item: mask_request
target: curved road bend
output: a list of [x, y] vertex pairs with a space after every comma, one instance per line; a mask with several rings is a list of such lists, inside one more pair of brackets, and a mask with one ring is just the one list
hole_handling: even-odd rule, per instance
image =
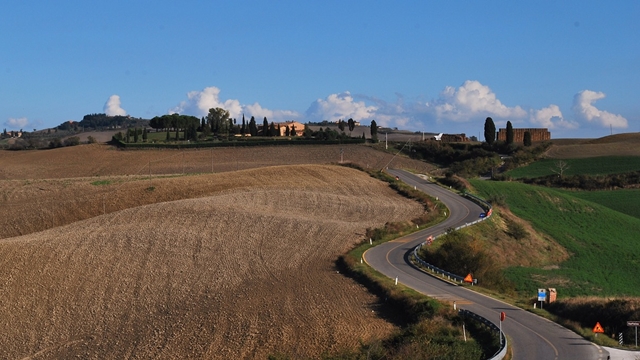
[[501, 326], [508, 337], [513, 354], [513, 359], [526, 360], [606, 359], [608, 354], [605, 350], [561, 326], [524, 310], [467, 289], [461, 286], [454, 285], [422, 272], [409, 263], [409, 255], [412, 249], [425, 240], [427, 236], [441, 234], [448, 228], [457, 226], [477, 220], [483, 210], [476, 204], [466, 199], [408, 172], [388, 169], [389, 173], [400, 178], [405, 183], [438, 198], [446, 205], [451, 213], [447, 220], [435, 226], [375, 247], [368, 250], [364, 255], [365, 261], [378, 271], [391, 278], [397, 278], [399, 282], [429, 296], [448, 302], [456, 301], [457, 306], [474, 312], [498, 324], [500, 312], [504, 311], [507, 317]]

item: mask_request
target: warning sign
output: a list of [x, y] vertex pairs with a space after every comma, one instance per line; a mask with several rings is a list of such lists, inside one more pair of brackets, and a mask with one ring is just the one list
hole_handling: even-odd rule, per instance
[[603, 328], [599, 322], [598, 321], [593, 329], [593, 332], [596, 333], [604, 333], [604, 329]]
[[464, 278], [464, 282], [471, 283], [473, 283], [473, 279], [471, 274], [470, 273]]

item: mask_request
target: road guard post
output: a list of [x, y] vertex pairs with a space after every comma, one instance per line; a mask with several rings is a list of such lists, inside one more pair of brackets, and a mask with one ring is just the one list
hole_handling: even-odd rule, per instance
[[638, 320], [634, 321], [627, 321], [627, 326], [631, 327], [631, 326], [635, 327], [635, 345], [637, 348], [638, 344], [638, 326], [640, 326], [640, 321], [636, 321]]

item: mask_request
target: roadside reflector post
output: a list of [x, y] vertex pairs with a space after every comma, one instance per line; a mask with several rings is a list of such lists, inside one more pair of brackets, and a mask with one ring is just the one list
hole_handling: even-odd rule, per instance
[[456, 310], [456, 301], [453, 301], [453, 309]]
[[501, 326], [502, 322], [506, 319], [506, 315], [505, 312], [501, 312], [500, 315], [500, 333], [499, 335], [500, 339], [500, 343], [501, 347], [503, 343], [503, 332], [502, 334]]
[[372, 238], [368, 239], [370, 240], [370, 245], [372, 245]]
[[396, 277], [395, 280], [395, 285], [399, 284], [398, 283], [398, 277]]
[[632, 320], [634, 321], [627, 321], [627, 326], [631, 326], [635, 327], [635, 346], [637, 349], [638, 345], [638, 326], [640, 326], [640, 321], [636, 320]]
[[467, 341], [466, 334], [465, 324], [463, 322], [463, 333], [465, 343]]

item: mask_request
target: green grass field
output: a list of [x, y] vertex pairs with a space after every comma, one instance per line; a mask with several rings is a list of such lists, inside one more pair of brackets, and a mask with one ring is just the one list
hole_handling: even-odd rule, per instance
[[566, 192], [568, 195], [596, 203], [607, 207], [614, 210], [640, 219], [640, 189], [619, 189], [621, 190], [593, 191], [586, 191]]
[[[591, 158], [571, 159], [562, 160], [570, 167], [564, 171], [564, 175], [575, 175], [579, 174], [592, 175], [603, 175], [621, 173], [640, 170], [640, 157], [630, 156], [607, 156]], [[552, 168], [557, 170], [556, 163], [559, 159], [545, 159], [533, 163], [527, 166], [519, 168], [506, 172], [506, 175], [516, 178], [533, 178], [555, 174]]]
[[519, 292], [526, 296], [534, 296], [537, 287], [556, 287], [560, 296], [596, 295], [601, 296], [617, 296], [621, 295], [640, 296], [640, 219], [613, 210], [604, 206], [578, 198], [566, 192], [514, 182], [498, 182], [473, 180], [472, 184], [484, 198], [499, 195], [504, 196], [506, 203], [514, 214], [530, 222], [536, 229], [549, 235], [570, 252], [572, 256], [556, 268], [547, 270], [534, 268], [519, 267], [505, 269], [506, 276], [516, 284]]

